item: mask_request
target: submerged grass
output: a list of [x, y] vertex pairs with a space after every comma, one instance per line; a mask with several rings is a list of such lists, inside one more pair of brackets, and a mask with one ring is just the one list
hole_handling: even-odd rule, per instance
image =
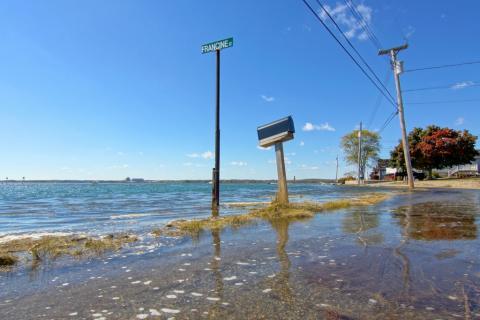
[[37, 239], [28, 238], [24, 239], [19, 239], [0, 244], [0, 268], [14, 265], [20, 262], [19, 255], [24, 256], [35, 265], [43, 261], [56, 259], [61, 256], [66, 256], [83, 257], [101, 254], [107, 251], [114, 251], [119, 249], [127, 243], [137, 241], [137, 237], [132, 235], [124, 234], [118, 234], [116, 235], [111, 235], [101, 238], [94, 238], [83, 236], [47, 236]]
[[281, 204], [274, 202], [262, 208], [253, 209], [246, 214], [221, 217], [214, 217], [202, 219], [184, 220], [179, 220], [171, 222], [166, 228], [156, 229], [151, 232], [154, 236], [168, 235], [172, 235], [176, 236], [189, 235], [196, 237], [204, 230], [209, 230], [222, 229], [228, 227], [236, 228], [242, 225], [253, 223], [259, 219], [269, 220], [282, 219], [298, 220], [312, 218], [316, 214], [324, 212], [353, 207], [373, 205], [385, 200], [389, 197], [387, 194], [373, 193], [357, 198], [338, 200], [324, 203], [306, 202], [285, 204]]

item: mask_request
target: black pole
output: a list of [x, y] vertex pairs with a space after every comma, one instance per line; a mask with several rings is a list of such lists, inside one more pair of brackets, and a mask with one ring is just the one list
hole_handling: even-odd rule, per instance
[[220, 179], [220, 50], [216, 50], [216, 120], [215, 143], [215, 165], [212, 184], [213, 184], [213, 197], [212, 202], [213, 216], [218, 216], [219, 199]]

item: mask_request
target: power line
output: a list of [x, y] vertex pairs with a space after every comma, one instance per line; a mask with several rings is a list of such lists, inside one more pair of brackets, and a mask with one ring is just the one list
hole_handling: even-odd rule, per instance
[[382, 87], [387, 93], [393, 101], [395, 100], [389, 91], [383, 84], [376, 74], [370, 66], [356, 49], [340, 27], [335, 20], [325, 8], [319, 0], [315, 0], [318, 4], [331, 20], [342, 35], [348, 44], [354, 51], [360, 59], [368, 69]]
[[454, 64], [450, 64], [435, 66], [426, 67], [413, 69], [406, 70], [403, 72], [411, 72], [427, 70], [437, 69], [453, 67], [463, 66], [465, 65], [480, 64], [480, 60], [476, 60], [478, 61], [473, 61], [460, 63]]
[[476, 82], [472, 82], [474, 83], [467, 83], [461, 84], [463, 83], [457, 83], [445, 86], [436, 86], [420, 88], [403, 90], [403, 92], [408, 92], [425, 91], [430, 90], [449, 89], [462, 89], [472, 87], [476, 87], [480, 86], [480, 83]]
[[352, 13], [352, 14], [356, 19], [359, 23], [360, 26], [367, 35], [370, 40], [375, 47], [379, 50], [383, 47], [378, 39], [365, 20], [363, 16], [358, 10], [355, 6], [352, 0], [345, 0], [345, 3]]
[[414, 105], [429, 104], [446, 104], [453, 103], [472, 102], [479, 102], [480, 100], [480, 99], [466, 99], [462, 100], [452, 100], [436, 101], [418, 102], [406, 102], [406, 104]]
[[308, 8], [315, 17], [322, 25], [327, 31], [336, 41], [342, 48], [345, 52], [352, 60], [362, 72], [370, 81], [382, 94], [392, 105], [396, 107], [396, 105], [378, 85], [371, 77], [362, 67], [358, 62], [329, 28], [318, 15], [315, 11], [306, 0], [302, 0], [302, 1]]
[[[382, 102], [382, 97], [380, 93], [379, 93], [377, 97], [376, 102], [373, 109], [370, 117], [368, 123], [367, 128], [370, 128], [375, 118], [379, 108]], [[388, 83], [390, 79], [389, 73], [387, 72], [384, 83], [385, 86], [389, 84]]]
[[397, 115], [398, 114], [398, 110], [396, 111], [391, 114], [390, 115], [386, 120], [382, 126], [379, 130], [378, 132], [379, 134], [383, 132], [383, 131]]

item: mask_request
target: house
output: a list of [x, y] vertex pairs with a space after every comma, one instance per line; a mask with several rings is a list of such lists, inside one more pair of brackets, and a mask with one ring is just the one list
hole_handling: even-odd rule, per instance
[[475, 157], [475, 158], [471, 163], [460, 165], [454, 166], [449, 168], [445, 168], [440, 170], [437, 170], [437, 172], [440, 176], [455, 177], [475, 176], [479, 176], [480, 174], [480, 154]]
[[389, 161], [388, 159], [378, 159], [377, 164], [373, 169], [370, 175], [370, 179], [373, 180], [385, 180], [385, 176], [387, 175], [387, 172]]

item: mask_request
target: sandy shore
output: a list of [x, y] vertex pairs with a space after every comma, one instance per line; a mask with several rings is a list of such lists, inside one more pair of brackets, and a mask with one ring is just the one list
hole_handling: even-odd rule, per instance
[[[421, 188], [443, 188], [466, 189], [475, 189], [480, 190], [480, 178], [471, 178], [469, 179], [443, 179], [435, 180], [415, 181], [415, 186]], [[395, 182], [382, 182], [371, 184], [364, 185], [370, 187], [402, 187], [407, 188], [407, 184], [404, 182], [397, 181]]]

